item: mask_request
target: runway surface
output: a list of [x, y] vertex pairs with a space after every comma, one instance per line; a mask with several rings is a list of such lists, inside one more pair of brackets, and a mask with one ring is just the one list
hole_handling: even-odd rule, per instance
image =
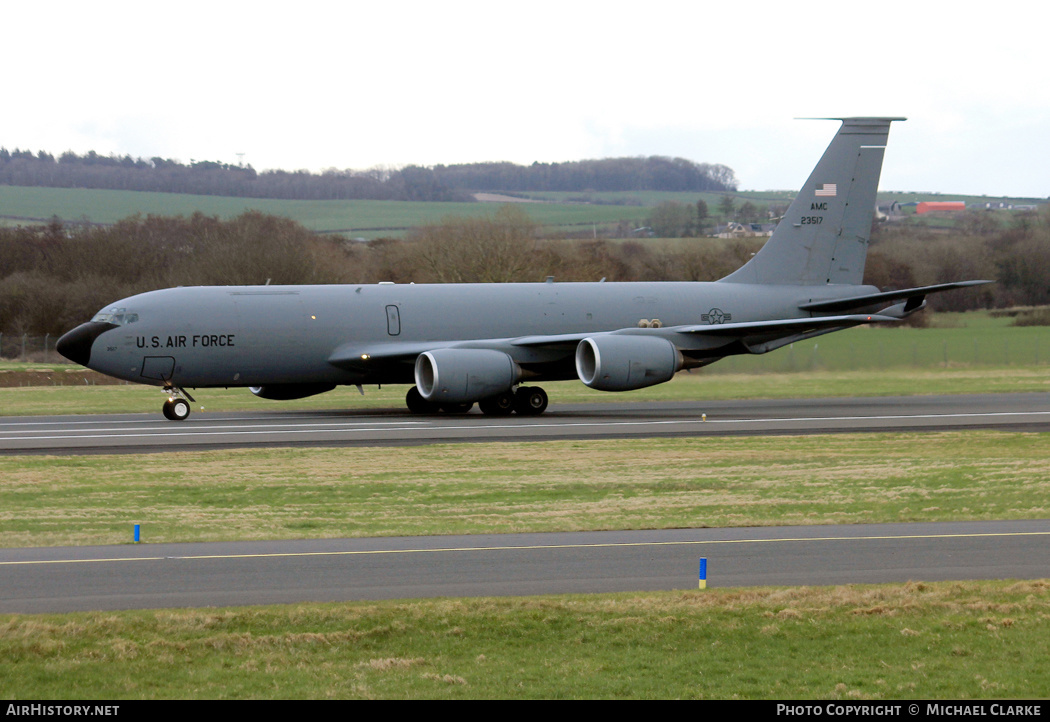
[[[450, 596], [508, 595], [696, 588], [699, 558], [708, 558], [708, 586], [801, 585], [1005, 578], [1050, 578], [1050, 520], [1031, 521], [609, 532], [480, 536], [11, 549], [0, 550], [0, 612], [22, 613]], [[517, 440], [789, 434], [990, 428], [1027, 431], [1050, 431], [1050, 394], [994, 395], [555, 405], [542, 417], [414, 416], [402, 411], [333, 411], [196, 414], [184, 423], [166, 422], [159, 414], [0, 418], [0, 453], [62, 454], [151, 452], [262, 446], [357, 446]]]
[[708, 587], [798, 585], [1050, 577], [1050, 520], [867, 525], [394, 538], [19, 549], [0, 549], [0, 613], [31, 613], [437, 597], [495, 596], [652, 590], [697, 589], [699, 558], [707, 558]]
[[459, 442], [687, 436], [796, 434], [990, 428], [1026, 431], [1050, 431], [1050, 393], [1007, 394], [701, 402], [555, 404], [541, 417], [493, 417], [480, 414], [416, 416], [402, 409], [288, 412], [195, 413], [185, 422], [167, 422], [158, 412], [132, 415], [42, 417], [0, 417], [0, 454], [36, 453], [67, 454], [195, 450], [263, 446], [370, 446]]

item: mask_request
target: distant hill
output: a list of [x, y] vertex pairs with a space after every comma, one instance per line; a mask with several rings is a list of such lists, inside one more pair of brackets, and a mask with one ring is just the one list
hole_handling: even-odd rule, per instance
[[477, 191], [521, 192], [534, 191], [680, 191], [705, 192], [735, 190], [736, 182], [732, 169], [720, 165], [700, 164], [676, 157], [614, 158], [523, 166], [510, 163], [473, 163], [430, 168], [412, 165], [400, 169], [330, 170], [322, 173], [276, 170], [258, 172], [254, 168], [209, 161], [194, 161], [187, 165], [168, 159], [103, 156], [92, 151], [81, 157], [69, 150], [57, 157], [47, 152], [0, 148], [0, 185], [174, 193], [213, 196], [299, 200], [385, 200], [437, 202], [470, 202]]
[[504, 162], [434, 166], [433, 172], [438, 181], [456, 189], [479, 191], [527, 192], [607, 192], [630, 191], [703, 192], [735, 191], [737, 186], [733, 170], [723, 165], [700, 164], [681, 158], [652, 156], [613, 158], [556, 163], [537, 163], [527, 166]]

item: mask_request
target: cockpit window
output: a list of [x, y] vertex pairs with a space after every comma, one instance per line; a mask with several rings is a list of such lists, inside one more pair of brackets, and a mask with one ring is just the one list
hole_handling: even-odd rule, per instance
[[138, 321], [138, 314], [132, 313], [127, 313], [125, 308], [112, 308], [101, 311], [92, 318], [93, 322], [109, 323], [121, 326]]

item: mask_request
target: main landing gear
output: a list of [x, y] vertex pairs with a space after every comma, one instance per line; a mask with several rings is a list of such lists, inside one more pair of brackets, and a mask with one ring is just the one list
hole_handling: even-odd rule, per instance
[[[506, 416], [516, 412], [520, 415], [531, 416], [542, 414], [548, 406], [548, 395], [541, 387], [520, 387], [519, 388], [478, 402], [479, 409], [486, 415], [499, 416]], [[467, 413], [473, 408], [473, 403], [453, 404], [438, 404], [425, 400], [416, 387], [412, 386], [407, 392], [406, 403], [410, 411], [417, 414], [432, 414], [440, 412], [459, 414]]]
[[190, 415], [191, 409], [190, 403], [195, 401], [190, 394], [180, 387], [172, 386], [167, 386], [163, 390], [169, 395], [162, 408], [163, 415], [168, 419], [174, 421], [181, 421], [186, 419]]
[[519, 415], [534, 416], [542, 414], [546, 409], [548, 405], [548, 395], [541, 387], [519, 387], [514, 393], [514, 409]]

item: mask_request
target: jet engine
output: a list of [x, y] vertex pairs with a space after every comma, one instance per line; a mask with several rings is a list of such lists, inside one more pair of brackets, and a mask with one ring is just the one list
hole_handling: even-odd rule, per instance
[[417, 390], [424, 399], [432, 403], [471, 403], [507, 392], [520, 379], [521, 370], [508, 354], [500, 351], [487, 349], [450, 349], [446, 348], [422, 353], [417, 357], [414, 371]]
[[642, 388], [668, 381], [683, 367], [684, 361], [681, 354], [670, 341], [660, 337], [622, 334], [611, 334], [585, 338], [578, 344], [575, 357], [578, 376], [583, 383], [592, 388], [605, 391], [622, 391]]
[[334, 389], [336, 384], [312, 383], [304, 384], [274, 384], [248, 387], [250, 391], [257, 397], [273, 400], [292, 400], [304, 398], [326, 392]]

